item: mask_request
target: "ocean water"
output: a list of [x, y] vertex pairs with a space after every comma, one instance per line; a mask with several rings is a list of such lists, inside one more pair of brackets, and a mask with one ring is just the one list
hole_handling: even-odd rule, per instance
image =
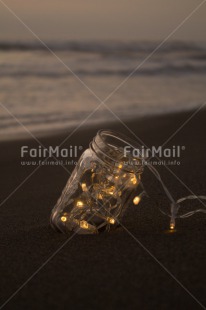
[[[145, 59], [155, 49], [159, 42], [118, 42], [102, 42], [45, 42], [55, 54], [50, 53], [40, 42], [0, 42], [0, 102], [6, 109], [0, 106], [0, 139], [8, 138], [25, 133], [25, 129], [18, 123], [20, 122], [34, 134], [49, 131], [53, 132], [79, 125], [100, 103], [96, 96], [101, 100], [105, 100], [122, 82], [122, 86], [114, 92], [105, 103], [109, 108], [108, 110], [103, 104], [92, 116], [88, 118], [85, 124], [99, 123], [101, 128], [101, 122], [116, 120], [110, 109], [123, 120], [128, 118], [139, 117], [150, 114], [156, 114], [189, 109], [197, 107], [205, 101], [206, 95], [206, 45], [188, 42], [170, 42], [165, 44], [150, 58], [142, 64]], [[137, 70], [127, 81], [123, 82], [137, 66], [141, 66]], [[69, 67], [78, 77], [82, 82], [77, 79], [65, 65]]]

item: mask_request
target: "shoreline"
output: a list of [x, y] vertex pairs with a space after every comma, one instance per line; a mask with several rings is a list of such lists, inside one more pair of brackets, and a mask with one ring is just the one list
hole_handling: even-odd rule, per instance
[[[44, 130], [40, 132], [31, 130], [30, 133], [26, 131], [16, 134], [8, 134], [3, 137], [0, 137], [0, 143], [10, 143], [18, 141], [23, 141], [33, 139], [32, 135], [37, 139], [44, 139], [55, 137], [68, 135], [74, 131], [78, 130], [82, 131], [86, 129], [86, 130], [90, 130], [95, 129], [99, 126], [103, 128], [118, 128], [118, 123], [122, 123], [116, 119], [117, 120], [105, 122], [101, 120], [100, 122], [95, 122], [87, 124], [84, 124], [78, 128], [79, 125], [70, 126], [60, 129], [55, 129], [55, 132], [52, 131], [52, 129]], [[137, 117], [138, 116], [131, 117], [133, 116], [121, 120], [125, 124], [129, 123], [130, 124], [138, 121], [142, 127], [144, 122], [155, 120], [159, 119], [160, 120], [166, 117], [174, 117], [180, 115], [187, 114], [195, 112], [198, 108], [194, 108], [188, 107], [190, 108], [179, 111], [178, 110], [174, 111], [159, 112], [155, 115], [151, 113], [151, 114], [144, 115]], [[81, 120], [80, 123], [81, 125]]]

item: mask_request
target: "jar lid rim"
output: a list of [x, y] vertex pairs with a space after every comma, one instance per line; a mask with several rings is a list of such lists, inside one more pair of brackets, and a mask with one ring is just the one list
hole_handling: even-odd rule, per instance
[[[107, 143], [104, 138], [104, 135], [107, 136], [113, 137], [114, 138], [132, 147], [133, 149], [138, 148], [140, 150], [142, 146], [136, 141], [125, 135], [121, 133], [112, 130], [108, 130], [102, 129], [97, 132], [97, 135], [99, 135], [103, 141], [107, 144]], [[143, 158], [143, 156], [139, 156], [142, 158]]]
[[[99, 154], [101, 154], [104, 156], [104, 160], [108, 159], [110, 163], [113, 162], [114, 164], [120, 162], [123, 158], [128, 159], [128, 163], [126, 160], [125, 164], [128, 167], [124, 166], [122, 169], [126, 171], [130, 170], [135, 165], [133, 164], [138, 165], [138, 170], [142, 172], [143, 165], [142, 160], [143, 162], [143, 156], [141, 156], [141, 152], [140, 151], [140, 156], [133, 156], [132, 152], [132, 149], [136, 149], [141, 150], [141, 146], [135, 141], [121, 133], [116, 132], [112, 130], [99, 130], [93, 141], [90, 145], [90, 146], [93, 150], [94, 151], [98, 150]], [[115, 139], [120, 142], [123, 142], [125, 146], [131, 146], [131, 151], [127, 151], [127, 155], [123, 150], [123, 146], [119, 146], [117, 142], [115, 145]], [[122, 149], [122, 154], [121, 159], [119, 156], [119, 159], [114, 157], [114, 148], [118, 148]], [[107, 141], [106, 137], [114, 138], [114, 141], [111, 142]], [[138, 160], [135, 163], [134, 160]], [[117, 150], [117, 154], [118, 156], [118, 152]]]

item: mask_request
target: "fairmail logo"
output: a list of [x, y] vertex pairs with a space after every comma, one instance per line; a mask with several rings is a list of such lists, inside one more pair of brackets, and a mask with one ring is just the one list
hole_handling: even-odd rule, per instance
[[126, 157], [129, 155], [135, 158], [150, 158], [154, 157], [163, 158], [180, 158], [182, 153], [185, 149], [185, 146], [176, 145], [178, 146], [173, 146], [170, 148], [164, 148], [161, 146], [158, 147], [154, 146], [150, 147], [152, 148], [147, 148], [143, 146], [142, 146], [139, 148], [134, 148], [130, 146], [125, 146], [124, 149], [124, 156]]
[[60, 158], [75, 158], [79, 157], [79, 151], [82, 151], [83, 147], [81, 146], [69, 146], [69, 148], [62, 148], [58, 146], [54, 147], [53, 146], [49, 146], [46, 148], [45, 148], [42, 146], [40, 146], [36, 148], [31, 148], [25, 145], [21, 147], [21, 158], [27, 158], [25, 157], [36, 158], [47, 158], [51, 157]]

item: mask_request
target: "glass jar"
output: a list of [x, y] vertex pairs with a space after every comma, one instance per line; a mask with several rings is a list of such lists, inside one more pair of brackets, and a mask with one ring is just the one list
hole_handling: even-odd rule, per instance
[[51, 225], [58, 230], [65, 233], [72, 231], [81, 234], [95, 234], [116, 226], [121, 219], [129, 204], [138, 204], [142, 195], [137, 195], [137, 187], [140, 188], [141, 182], [141, 175], [143, 171], [143, 165], [142, 158], [133, 156], [133, 150], [139, 148], [136, 143], [123, 135], [112, 131], [100, 130], [94, 138], [89, 147], [81, 156], [58, 201], [52, 212], [51, 219]]

